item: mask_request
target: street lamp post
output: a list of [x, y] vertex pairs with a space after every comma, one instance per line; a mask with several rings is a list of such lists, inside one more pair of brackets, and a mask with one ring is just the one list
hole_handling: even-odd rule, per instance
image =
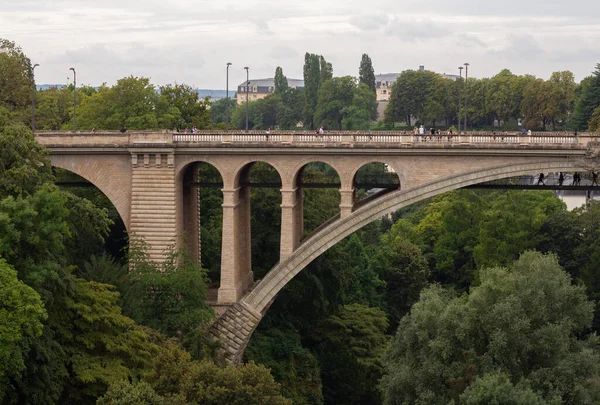
[[232, 64], [233, 63], [227, 62], [226, 67], [226, 104], [225, 108], [226, 120], [226, 129], [227, 131], [229, 129], [228, 125], [228, 121], [229, 117], [228, 116], [229, 104], [228, 85], [228, 72], [229, 68]]
[[245, 69], [247, 73], [246, 90], [246, 123], [245, 128], [247, 132], [248, 129], [248, 108], [249, 94], [248, 96], [249, 88], [249, 66], [248, 68], [247, 66], [243, 68]]
[[463, 67], [459, 65], [458, 70], [459, 68], [459, 80], [458, 99], [458, 132], [460, 135], [461, 125], [461, 99], [460, 97], [462, 88], [461, 84], [462, 80], [462, 71]]
[[467, 96], [468, 76], [468, 69], [469, 63], [464, 63], [465, 69], [465, 99], [464, 126], [464, 130], [467, 131], [467, 101], [468, 97]]
[[76, 120], [76, 72], [74, 68], [72, 66], [69, 70], [73, 71], [74, 75], [74, 82], [73, 80], [74, 86], [74, 113], [73, 117], [74, 123], [74, 131], [75, 133], [77, 129]]
[[35, 69], [40, 64], [34, 64], [32, 68], [32, 116], [31, 127], [32, 131], [35, 131], [35, 94], [36, 90], [34, 73]]

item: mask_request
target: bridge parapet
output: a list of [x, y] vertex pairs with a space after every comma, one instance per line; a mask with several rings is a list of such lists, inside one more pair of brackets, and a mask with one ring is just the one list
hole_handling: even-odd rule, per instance
[[324, 134], [317, 134], [307, 131], [273, 131], [268, 134], [264, 131], [222, 131], [205, 130], [195, 133], [172, 133], [168, 131], [130, 131], [123, 133], [116, 131], [79, 132], [63, 131], [36, 131], [38, 142], [44, 145], [61, 146], [67, 147], [76, 146], [108, 145], [115, 146], [209, 144], [242, 144], [246, 147], [250, 147], [254, 144], [266, 145], [289, 144], [324, 146], [344, 146], [378, 144], [389, 146], [395, 145], [444, 144], [464, 145], [497, 144], [528, 145], [562, 144], [583, 145], [600, 141], [600, 133], [582, 133], [578, 134], [562, 132], [535, 132], [530, 135], [525, 135], [519, 132], [495, 131], [475, 131], [450, 134], [446, 132], [424, 135], [416, 135], [406, 131], [328, 131]]

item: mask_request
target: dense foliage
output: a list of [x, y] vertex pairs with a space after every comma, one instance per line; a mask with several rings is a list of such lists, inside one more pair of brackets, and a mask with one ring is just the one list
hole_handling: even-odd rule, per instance
[[[124, 262], [108, 253], [107, 247], [123, 235], [114, 235], [116, 211], [98, 190], [56, 188], [48, 155], [27, 128], [32, 79], [30, 62], [15, 44], [2, 40], [0, 47], [0, 403], [155, 404], [310, 404], [447, 403], [582, 404], [598, 402], [598, 342], [600, 287], [600, 204], [595, 203], [571, 212], [551, 192], [479, 192], [464, 190], [441, 195], [368, 225], [318, 257], [279, 294], [253, 336], [246, 353], [248, 363], [238, 368], [223, 366], [215, 355], [217, 348], [207, 335], [206, 326], [213, 314], [206, 304], [207, 280], [219, 283], [223, 194], [218, 188], [201, 190], [202, 268], [187, 258], [185, 251], [171, 253], [163, 264], [149, 263], [142, 241], [132, 240]], [[448, 126], [457, 119], [458, 94], [469, 96], [469, 122], [476, 126], [522, 119], [528, 128], [599, 128], [598, 71], [577, 86], [569, 72], [555, 72], [548, 81], [503, 71], [491, 78], [452, 81], [429, 72], [403, 72], [394, 86], [385, 119], [390, 123], [419, 119]], [[276, 94], [249, 104], [251, 128], [292, 128], [302, 120], [306, 128], [364, 129], [375, 116], [370, 57], [363, 55], [358, 81], [351, 77], [333, 78], [332, 66], [322, 56], [307, 53], [305, 60], [305, 91], [290, 88], [281, 68], [276, 69]], [[153, 86], [147, 78], [125, 77], [112, 86], [77, 88], [78, 122], [82, 129], [224, 127], [226, 100], [210, 105], [187, 85]], [[251, 192], [252, 261], [255, 278], [261, 278], [279, 259], [280, 189], [254, 187]], [[39, 129], [71, 128], [73, 87], [36, 92]], [[303, 189], [305, 236], [339, 212], [340, 194], [336, 188]], [[302, 168], [303, 181], [325, 185], [340, 182], [333, 168], [317, 161]], [[280, 185], [280, 179], [270, 166], [256, 162], [247, 173], [252, 182]], [[229, 104], [232, 129], [245, 126], [245, 109]], [[215, 168], [206, 164], [198, 172], [208, 183], [223, 184]], [[390, 175], [382, 164], [367, 167], [364, 175]], [[56, 170], [58, 178], [70, 174]]]
[[424, 290], [419, 301], [402, 320], [386, 357], [386, 375], [381, 382], [386, 404], [484, 403], [482, 398], [508, 394], [492, 393], [500, 385], [508, 385], [504, 389], [516, 396], [526, 395], [537, 399], [532, 402], [584, 404], [595, 403], [600, 399], [598, 338], [594, 335], [582, 339], [591, 324], [594, 304], [588, 300], [583, 287], [573, 285], [568, 275], [561, 269], [555, 256], [543, 256], [539, 253], [527, 252], [510, 268], [489, 268], [481, 272], [479, 284], [471, 289], [468, 295], [457, 296], [454, 292], [436, 285]]
[[[107, 254], [103, 244], [109, 237], [113, 223], [109, 212], [114, 210], [98, 190], [84, 189], [62, 190], [53, 184], [54, 177], [47, 151], [36, 143], [33, 133], [23, 124], [20, 113], [22, 106], [9, 101], [9, 89], [2, 87], [0, 109], [0, 270], [0, 403], [5, 404], [94, 404], [97, 400], [111, 404], [116, 395], [118, 403], [162, 403], [162, 397], [180, 404], [194, 402], [208, 403], [289, 404], [279, 393], [280, 387], [265, 367], [250, 364], [240, 368], [225, 367], [212, 361], [217, 345], [207, 336], [206, 325], [213, 313], [206, 304], [205, 272], [185, 257], [185, 252], [173, 252], [162, 265], [149, 262], [142, 243], [132, 241], [128, 255], [129, 263], [124, 265]], [[129, 113], [123, 104], [119, 110], [108, 110], [99, 119], [128, 124], [139, 118], [139, 112], [148, 107], [147, 101], [157, 95], [144, 80], [129, 78], [119, 83], [123, 98], [119, 101], [139, 111]], [[0, 61], [4, 74], [21, 65], [20, 77], [29, 77], [28, 62], [15, 45], [3, 41]], [[166, 87], [159, 98], [167, 98], [194, 123], [201, 105], [194, 100], [190, 105], [182, 100], [186, 87]], [[56, 174], [65, 177], [64, 170]]]

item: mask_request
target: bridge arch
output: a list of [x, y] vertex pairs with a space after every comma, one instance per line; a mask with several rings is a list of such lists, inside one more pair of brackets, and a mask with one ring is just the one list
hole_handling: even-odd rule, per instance
[[354, 184], [358, 172], [366, 166], [373, 163], [378, 164], [378, 163], [385, 164], [389, 169], [391, 173], [395, 173], [399, 181], [400, 185], [405, 184], [406, 178], [406, 173], [404, 172], [404, 168], [398, 165], [397, 162], [391, 159], [390, 160], [382, 159], [371, 159], [368, 161], [361, 162], [353, 167], [351, 174], [352, 179]]
[[78, 175], [91, 183], [96, 187], [111, 201], [125, 225], [128, 234], [130, 231], [131, 189], [132, 188], [131, 167], [130, 159], [117, 156], [100, 156], [93, 160], [84, 157], [73, 155], [58, 155], [50, 154], [51, 164], [55, 167], [63, 169]]
[[387, 214], [392, 213], [401, 208], [442, 193], [475, 184], [521, 175], [543, 172], [556, 172], [560, 171], [587, 170], [577, 163], [564, 161], [562, 162], [525, 164], [500, 166], [456, 175], [444, 178], [406, 190], [400, 190], [382, 197], [368, 204], [346, 217], [334, 222], [304, 243], [285, 261], [275, 266], [253, 290], [243, 298], [244, 302], [260, 313], [264, 312], [280, 290], [297, 274], [318, 256], [354, 232]]
[[[362, 164], [354, 168], [352, 178], [352, 187], [354, 191], [354, 210], [365, 203], [369, 198], [373, 199], [378, 197], [382, 194], [401, 189], [404, 183], [401, 179], [401, 176], [396, 169], [394, 164], [383, 161], [374, 160], [370, 162]], [[363, 196], [363, 200], [359, 202], [360, 196], [357, 192], [361, 189], [368, 192]], [[369, 195], [369, 190], [380, 189], [373, 194]], [[385, 165], [378, 167], [374, 165]]]
[[[585, 171], [584, 162], [577, 162], [570, 160], [562, 160], [527, 164], [511, 164], [476, 170], [442, 178], [405, 190], [400, 190], [390, 193], [367, 204], [355, 211], [350, 215], [336, 220], [300, 245], [291, 255], [271, 269], [255, 287], [230, 309], [230, 313], [226, 314], [213, 325], [211, 333], [222, 341], [231, 361], [239, 362], [252, 333], [279, 292], [287, 283], [310, 263], [324, 252], [354, 232], [383, 216], [401, 208], [440, 194], [475, 184], [517, 176], [543, 172], [554, 172]], [[242, 331], [235, 331], [241, 327], [235, 320], [246, 322]], [[234, 332], [235, 341], [226, 336]]]
[[[212, 282], [209, 286], [209, 295], [212, 299], [212, 287], [218, 288], [220, 280], [220, 256], [213, 261], [207, 262], [202, 259], [207, 257], [205, 253], [207, 247], [212, 251], [216, 250], [220, 253], [221, 245], [206, 246], [201, 236], [204, 222], [200, 217], [205, 217], [205, 210], [202, 200], [207, 193], [206, 189], [202, 189], [203, 185], [208, 185], [215, 187], [209, 192], [221, 210], [223, 179], [222, 168], [208, 161], [202, 160], [193, 160], [188, 162], [179, 169], [175, 178], [177, 209], [177, 213], [178, 235], [182, 235], [183, 239], [178, 243], [184, 243], [193, 259], [207, 268], [209, 277]], [[222, 233], [222, 224], [218, 231]]]

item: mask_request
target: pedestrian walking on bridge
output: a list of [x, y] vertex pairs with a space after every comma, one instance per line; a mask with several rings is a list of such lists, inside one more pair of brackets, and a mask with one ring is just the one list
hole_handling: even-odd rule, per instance
[[545, 186], [544, 179], [544, 174], [542, 173], [540, 173], [538, 179], [538, 181], [536, 185], [539, 185], [540, 183]]

